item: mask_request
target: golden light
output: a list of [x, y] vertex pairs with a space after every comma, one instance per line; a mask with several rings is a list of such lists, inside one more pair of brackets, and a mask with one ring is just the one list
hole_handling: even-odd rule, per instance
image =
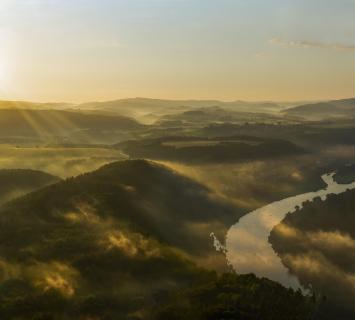
[[11, 79], [10, 64], [10, 60], [4, 53], [0, 51], [0, 94], [2, 95], [7, 93], [10, 88]]
[[[0, 100], [13, 100], [12, 98], [16, 97], [16, 91], [14, 86], [15, 82], [15, 73], [16, 69], [18, 54], [23, 51], [17, 49], [15, 41], [10, 29], [5, 27], [1, 26], [0, 31]], [[6, 6], [7, 1], [4, 5], [1, 0], [0, 11], [0, 16]]]
[[6, 68], [6, 64], [4, 60], [0, 57], [0, 84], [2, 84], [5, 80], [6, 82], [6, 70], [7, 72]]

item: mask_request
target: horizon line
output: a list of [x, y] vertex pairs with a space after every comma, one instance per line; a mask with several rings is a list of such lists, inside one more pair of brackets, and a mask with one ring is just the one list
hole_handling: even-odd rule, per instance
[[14, 100], [6, 98], [0, 98], [0, 102], [25, 103], [50, 104], [69, 104], [78, 105], [92, 103], [100, 103], [120, 101], [129, 100], [156, 100], [176, 102], [193, 101], [195, 102], [212, 101], [227, 103], [239, 102], [254, 103], [305, 103], [303, 102], [312, 103], [325, 102], [341, 100], [353, 99], [354, 97], [337, 98], [313, 99], [294, 99], [284, 100], [262, 99], [258, 100], [246, 99], [235, 99], [231, 100], [227, 99], [226, 100], [217, 98], [168, 98], [147, 97], [138, 96], [134, 97], [125, 97], [113, 99], [97, 99], [81, 101], [80, 102], [52, 100], [41, 100], [14, 99]]

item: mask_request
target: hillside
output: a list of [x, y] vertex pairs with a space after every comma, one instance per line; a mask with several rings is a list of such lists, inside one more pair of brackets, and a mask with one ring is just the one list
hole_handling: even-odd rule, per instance
[[238, 276], [234, 274], [224, 274], [222, 276], [184, 291], [175, 292], [167, 296], [167, 302], [160, 306], [158, 305], [153, 308], [152, 319], [161, 320], [170, 319], [183, 320], [229, 319], [268, 320], [276, 320], [317, 319], [314, 312], [318, 305], [314, 298], [309, 297], [305, 298], [299, 291], [288, 290], [280, 285], [265, 278], [261, 279], [257, 279], [254, 275], [244, 275]]
[[[213, 249], [209, 237], [210, 232], [223, 233], [224, 226], [238, 218], [238, 213], [230, 206], [220, 201], [211, 199], [208, 189], [162, 166], [143, 160], [125, 161], [109, 164], [94, 172], [82, 175], [51, 186], [40, 191], [29, 195], [4, 208], [1, 215], [4, 219], [12, 211], [11, 217], [17, 216], [26, 220], [32, 218], [37, 219], [39, 215], [50, 223], [59, 222], [50, 220], [63, 219], [62, 223], [77, 219], [91, 218], [105, 221], [110, 220], [121, 223], [130, 230], [152, 237], [159, 241], [172, 245], [189, 254], [201, 258]], [[22, 216], [22, 211], [25, 207], [27, 213]], [[20, 224], [20, 219], [13, 222]], [[195, 227], [197, 232], [191, 232]], [[53, 211], [57, 212], [54, 217]]]
[[0, 172], [0, 204], [30, 192], [48, 185], [57, 182], [61, 179], [52, 175], [39, 171], [18, 169], [10, 170], [1, 169]]
[[160, 111], [164, 109], [188, 107], [193, 108], [198, 108], [216, 106], [236, 109], [236, 111], [242, 111], [257, 112], [275, 110], [283, 108], [279, 104], [271, 102], [258, 102], [236, 101], [227, 102], [216, 100], [168, 100], [160, 99], [138, 98], [130, 98], [128, 99], [124, 99], [100, 102], [91, 102], [78, 105], [82, 109], [96, 109], [116, 111], [125, 110], [129, 108], [136, 108], [137, 110]]
[[309, 119], [318, 120], [336, 117], [335, 118], [342, 117], [340, 118], [349, 117], [355, 117], [355, 98], [352, 99], [335, 100], [333, 101], [316, 103], [312, 104], [307, 104], [298, 106], [288, 109], [284, 110], [284, 114], [303, 117]]
[[47, 141], [52, 140], [62, 142], [68, 141], [97, 143], [100, 142], [120, 140], [120, 136], [125, 132], [136, 131], [145, 127], [133, 119], [121, 116], [108, 116], [56, 110], [8, 109], [0, 109], [0, 140], [10, 139], [9, 140], [16, 138], [26, 140], [35, 139]]
[[8, 280], [1, 285], [0, 292], [5, 289], [14, 278], [24, 280], [26, 286], [35, 287], [38, 292], [46, 292], [51, 289], [73, 299], [76, 303], [89, 299], [102, 299], [106, 296], [112, 301], [123, 300], [129, 309], [141, 303], [142, 297], [163, 290], [171, 289], [189, 284], [208, 275], [208, 271], [202, 271], [191, 262], [195, 261], [205, 266], [226, 268], [223, 255], [215, 252], [209, 234], [213, 231], [222, 236], [229, 224], [237, 218], [238, 214], [232, 207], [211, 199], [207, 189], [160, 166], [146, 161], [126, 161], [111, 164], [103, 167], [97, 171], [61, 182], [26, 196], [3, 207], [0, 211], [0, 258], [0, 275], [5, 275]]
[[171, 123], [180, 123], [186, 126], [197, 125], [207, 125], [213, 123], [239, 123], [239, 124], [260, 122], [263, 123], [270, 123], [274, 124], [288, 121], [290, 120], [278, 114], [267, 114], [267, 109], [259, 112], [251, 107], [247, 110], [240, 111], [240, 107], [231, 108], [215, 106], [211, 106], [211, 107], [195, 108], [182, 112], [178, 112], [162, 116], [155, 124], [164, 125], [168, 125]]
[[117, 144], [116, 147], [132, 157], [185, 162], [190, 163], [198, 163], [229, 162], [247, 160], [252, 160], [301, 154], [305, 152], [305, 150], [290, 142], [282, 140], [271, 139], [267, 139], [245, 136], [232, 136], [234, 137], [212, 138], [190, 137], [166, 137], [154, 139], [145, 139], [128, 141]]
[[138, 98], [130, 98], [128, 99], [124, 99], [100, 102], [92, 102], [81, 104], [75, 107], [76, 109], [85, 110], [92, 110], [109, 112], [132, 117], [137, 118], [141, 121], [152, 123], [158, 120], [163, 116], [175, 114], [202, 108], [216, 107], [223, 108], [230, 111], [237, 112], [248, 112], [253, 113], [257, 112], [262, 113], [277, 113], [284, 108], [283, 106], [272, 102], [257, 102], [235, 101], [228, 102], [215, 100], [168, 100], [160, 99]]
[[[0, 209], [0, 315], [2, 319], [153, 319], [148, 314], [159, 312], [156, 308], [168, 302], [166, 297], [182, 290], [193, 290], [219, 282], [215, 273], [206, 269], [223, 269], [220, 260], [225, 263], [223, 255], [215, 252], [209, 234], [212, 230], [222, 237], [226, 226], [239, 217], [232, 207], [213, 198], [204, 187], [161, 166], [147, 161], [124, 161], [107, 165], [96, 171], [52, 185], [8, 204]], [[285, 302], [275, 306], [275, 312], [287, 316], [292, 308], [284, 309], [283, 304], [298, 301], [298, 319], [308, 319], [310, 307], [308, 299], [270, 282], [267, 289], [257, 278], [234, 277], [231, 284], [234, 294], [251, 297], [238, 299], [249, 313], [249, 319], [258, 319], [258, 312], [264, 310], [267, 314], [267, 305], [258, 307], [257, 296], [266, 293], [271, 301], [277, 296]], [[210, 295], [218, 295], [218, 291], [212, 291]], [[250, 285], [256, 287], [250, 292]]]
[[50, 103], [43, 103], [24, 101], [16, 101], [4, 100], [0, 100], [0, 109], [26, 109], [43, 110], [52, 109], [50, 110], [57, 109], [64, 109], [69, 108], [74, 105], [67, 103], [56, 102]]

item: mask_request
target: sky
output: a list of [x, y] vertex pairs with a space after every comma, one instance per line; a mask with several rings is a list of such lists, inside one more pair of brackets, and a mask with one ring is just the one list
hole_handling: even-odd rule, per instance
[[355, 97], [355, 0], [0, 0], [0, 99], [11, 99], [41, 101], [66, 101], [77, 102], [107, 100], [131, 97], [145, 97], [175, 99], [268, 100], [284, 101], [333, 99]]

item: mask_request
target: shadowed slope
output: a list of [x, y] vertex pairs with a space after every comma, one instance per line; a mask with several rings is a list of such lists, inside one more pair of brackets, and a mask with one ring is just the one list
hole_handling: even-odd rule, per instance
[[0, 172], [0, 204], [4, 202], [9, 201], [15, 198], [43, 187], [53, 183], [58, 182], [60, 178], [40, 171], [21, 169], [15, 169], [11, 170], [1, 169]]

